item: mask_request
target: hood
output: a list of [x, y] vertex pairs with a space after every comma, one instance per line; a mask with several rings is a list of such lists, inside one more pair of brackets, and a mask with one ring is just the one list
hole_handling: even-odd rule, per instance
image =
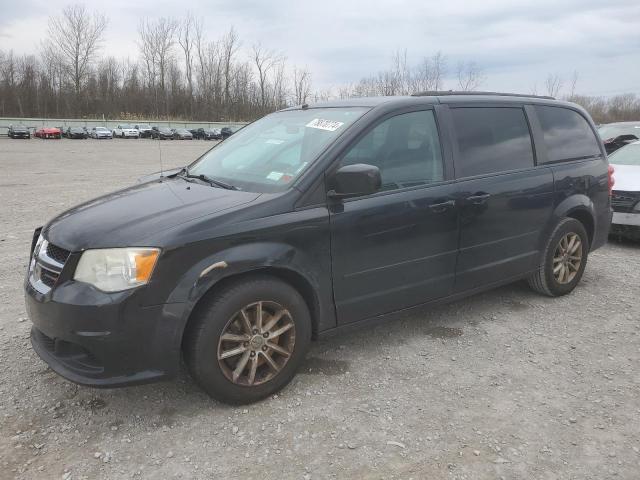
[[612, 162], [611, 164], [615, 170], [613, 175], [615, 182], [613, 190], [618, 191], [640, 191], [640, 166], [630, 165], [619, 165]]
[[43, 233], [48, 240], [55, 245], [71, 251], [78, 251], [90, 248], [104, 248], [147, 245], [144, 240], [155, 234], [183, 223], [214, 214], [251, 202], [261, 195], [256, 193], [228, 190], [194, 182], [188, 182], [180, 178], [163, 178], [162, 181], [155, 181], [141, 184], [100, 197], [68, 210], [55, 218], [45, 226]]

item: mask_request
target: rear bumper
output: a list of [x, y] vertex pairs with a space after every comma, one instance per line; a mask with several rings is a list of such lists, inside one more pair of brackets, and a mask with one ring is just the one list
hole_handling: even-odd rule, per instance
[[132, 291], [109, 294], [97, 290], [89, 285], [71, 281], [64, 282], [46, 294], [36, 291], [27, 280], [25, 286], [27, 312], [34, 325], [31, 334], [31, 342], [36, 353], [57, 373], [75, 383], [97, 387], [114, 387], [151, 382], [172, 376], [178, 371], [180, 362], [180, 350], [183, 304], [167, 304], [144, 307], [139, 305], [137, 291]]

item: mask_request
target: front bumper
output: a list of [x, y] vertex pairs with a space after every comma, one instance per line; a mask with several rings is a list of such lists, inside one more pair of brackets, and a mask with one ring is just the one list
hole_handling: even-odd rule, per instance
[[179, 370], [182, 317], [184, 305], [179, 303], [141, 306], [137, 289], [115, 293], [104, 293], [87, 284], [70, 280], [64, 281], [45, 294], [38, 292], [27, 278], [25, 286], [27, 312], [33, 324], [31, 339], [34, 350], [55, 372], [73, 382], [96, 387], [113, 387], [152, 382], [174, 375]]

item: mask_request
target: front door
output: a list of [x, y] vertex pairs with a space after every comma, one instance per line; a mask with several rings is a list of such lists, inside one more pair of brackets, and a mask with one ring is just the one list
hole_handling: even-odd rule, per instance
[[453, 288], [458, 239], [458, 217], [453, 195], [453, 184], [444, 180], [442, 156], [437, 127], [433, 110], [423, 110], [393, 116], [380, 122], [360, 138], [341, 159], [341, 165], [364, 163], [377, 166], [380, 170], [383, 184], [380, 192], [373, 195], [330, 203], [332, 264], [335, 302], [339, 324], [345, 324], [408, 307], [450, 294]]

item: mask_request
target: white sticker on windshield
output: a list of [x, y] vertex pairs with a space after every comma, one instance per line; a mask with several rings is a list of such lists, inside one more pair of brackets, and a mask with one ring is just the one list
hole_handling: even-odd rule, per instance
[[273, 144], [278, 145], [283, 143], [284, 141], [285, 140], [273, 139], [267, 139], [265, 143], [269, 144]]
[[335, 131], [345, 123], [343, 122], [335, 121], [323, 119], [314, 119], [305, 126], [307, 127], [314, 128], [329, 131]]
[[266, 178], [269, 180], [277, 181], [281, 179], [283, 175], [283, 173], [282, 172], [278, 172], [272, 171], [274, 172], [269, 173]]

